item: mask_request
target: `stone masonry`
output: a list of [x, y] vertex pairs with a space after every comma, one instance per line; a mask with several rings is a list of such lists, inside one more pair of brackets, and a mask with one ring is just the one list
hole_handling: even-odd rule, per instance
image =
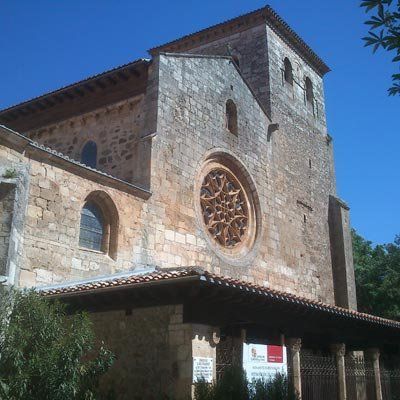
[[[151, 60], [141, 59], [0, 112], [0, 140], [0, 282], [24, 287], [66, 285], [74, 281], [94, 281], [113, 275], [182, 267], [199, 267], [209, 272], [355, 310], [356, 300], [348, 207], [337, 197], [333, 156], [333, 143], [326, 126], [323, 76], [330, 68], [268, 7], [256, 11], [150, 50]], [[223, 326], [202, 325], [208, 321], [191, 319], [191, 307], [180, 298], [171, 304], [164, 302], [160, 293], [159, 302], [142, 303], [137, 309], [127, 301], [119, 308], [111, 302], [91, 314], [95, 333], [117, 356], [115, 365], [101, 382], [104, 392], [113, 387], [118, 389], [120, 399], [156, 399], [160, 392], [180, 399], [193, 395], [193, 361], [195, 357], [212, 359], [214, 378], [216, 373], [217, 346]], [[97, 144], [96, 169], [80, 164], [82, 149], [89, 140]], [[85, 228], [102, 237], [97, 251], [81, 244], [80, 237]], [[270, 333], [275, 341], [285, 339], [278, 327], [272, 327]], [[300, 388], [300, 349], [297, 345], [297, 376]], [[246, 332], [242, 329], [235, 338], [242, 346]], [[291, 78], [287, 79], [287, 62], [291, 65]], [[98, 217], [87, 204], [97, 207]], [[84, 226], [85, 217], [93, 223]], [[149, 288], [149, 298], [156, 297]]]
[[[24, 239], [25, 246], [20, 285], [49, 284], [149, 266], [170, 267], [197, 265], [219, 274], [236, 277], [330, 303], [335, 303], [334, 284], [335, 266], [332, 261], [328, 213], [330, 196], [336, 196], [332, 143], [326, 131], [322, 77], [267, 24], [261, 24], [208, 43], [193, 45], [188, 54], [156, 52], [148, 72], [147, 90], [140, 95], [26, 132], [29, 138], [79, 160], [81, 149], [88, 139], [98, 144], [98, 169], [130, 183], [141, 185], [153, 194], [145, 201], [70, 172], [67, 166], [45, 164], [38, 158], [22, 157], [30, 175], [28, 206], [25, 218]], [[228, 258], [211, 243], [199, 211], [199, 184], [204, 163], [214, 157], [223, 162], [228, 162], [242, 171], [255, 199], [257, 232], [254, 242], [245, 257]], [[114, 203], [119, 217], [117, 253], [115, 257], [82, 249], [78, 247], [80, 212], [91, 191], [104, 191]], [[225, 104], [230, 98], [237, 107], [238, 135], [231, 134], [226, 128]], [[283, 79], [283, 60], [288, 56], [293, 66], [293, 87]], [[312, 105], [305, 98], [304, 83], [306, 76], [312, 80], [314, 95]], [[272, 123], [279, 123], [279, 129], [271, 133]]]

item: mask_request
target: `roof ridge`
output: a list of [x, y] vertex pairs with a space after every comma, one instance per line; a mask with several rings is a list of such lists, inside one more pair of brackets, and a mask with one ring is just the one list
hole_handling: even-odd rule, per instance
[[91, 75], [78, 81], [72, 83], [44, 93], [40, 95], [31, 98], [18, 103], [13, 104], [3, 109], [0, 109], [0, 114], [10, 111], [15, 108], [23, 106], [31, 102], [39, 100], [51, 95], [73, 88], [75, 86], [81, 85], [85, 83], [94, 79], [99, 78], [106, 75], [110, 73], [116, 72], [117, 70], [125, 68], [143, 62], [149, 63], [151, 59], [143, 58], [139, 58], [132, 61], [112, 68], [96, 74]]
[[[160, 51], [166, 51], [164, 49], [188, 40], [197, 36], [213, 30], [216, 30], [230, 24], [252, 16], [256, 17], [257, 16], [262, 17], [264, 22], [265, 22], [284, 40], [296, 50], [297, 50], [300, 56], [306, 59], [317, 72], [322, 75], [323, 75], [331, 70], [325, 63], [307, 43], [301, 37], [271, 6], [267, 4], [263, 7], [240, 15], [210, 26], [188, 34], [168, 42], [154, 47], [147, 51], [153, 56]], [[210, 38], [209, 43], [217, 39]], [[189, 46], [188, 48], [196, 47], [195, 45]], [[253, 25], [249, 25], [249, 30]], [[239, 23], [238, 26], [242, 27]]]

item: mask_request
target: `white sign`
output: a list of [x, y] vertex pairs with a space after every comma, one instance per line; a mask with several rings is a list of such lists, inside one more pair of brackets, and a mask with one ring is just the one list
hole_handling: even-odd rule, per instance
[[262, 380], [268, 380], [273, 379], [278, 372], [287, 375], [287, 356], [286, 347], [282, 346], [265, 345], [255, 344], [245, 344], [243, 346], [243, 367], [249, 381]]
[[193, 383], [203, 380], [208, 383], [213, 383], [214, 362], [213, 358], [201, 357], [193, 357]]

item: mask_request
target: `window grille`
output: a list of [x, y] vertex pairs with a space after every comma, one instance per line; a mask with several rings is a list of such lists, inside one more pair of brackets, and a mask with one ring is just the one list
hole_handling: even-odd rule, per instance
[[100, 251], [102, 250], [103, 234], [103, 218], [102, 214], [100, 210], [94, 203], [89, 202], [83, 207], [81, 215], [79, 246], [89, 249]]

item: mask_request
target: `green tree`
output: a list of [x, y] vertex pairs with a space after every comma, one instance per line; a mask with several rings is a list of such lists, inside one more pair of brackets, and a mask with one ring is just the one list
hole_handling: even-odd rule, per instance
[[269, 380], [258, 380], [254, 382], [248, 382], [245, 371], [239, 366], [232, 366], [226, 370], [220, 379], [216, 382], [209, 384], [203, 380], [197, 383], [195, 387], [195, 399], [198, 400], [277, 400], [297, 400], [298, 398], [287, 377], [279, 373]]
[[57, 302], [51, 302], [33, 291], [25, 291], [7, 290], [0, 287], [0, 400], [90, 400], [98, 398], [98, 384], [100, 376], [106, 372], [113, 362], [113, 355], [101, 345], [96, 347], [91, 325], [88, 315], [82, 313], [67, 315], [65, 306]]
[[393, 319], [400, 320], [400, 236], [396, 237], [393, 243], [373, 246], [371, 242], [366, 240], [352, 229], [353, 248], [358, 306], [360, 311]]
[[[372, 46], [374, 53], [380, 48], [393, 53], [395, 55], [392, 61], [398, 66], [400, 65], [400, 0], [370, 0], [364, 1], [361, 1], [361, 7], [363, 7], [367, 13], [371, 12], [372, 15], [365, 23], [370, 27], [367, 36], [362, 39], [365, 41], [365, 46]], [[388, 90], [390, 95], [400, 94], [400, 73], [396, 73], [392, 75], [393, 86]]]

